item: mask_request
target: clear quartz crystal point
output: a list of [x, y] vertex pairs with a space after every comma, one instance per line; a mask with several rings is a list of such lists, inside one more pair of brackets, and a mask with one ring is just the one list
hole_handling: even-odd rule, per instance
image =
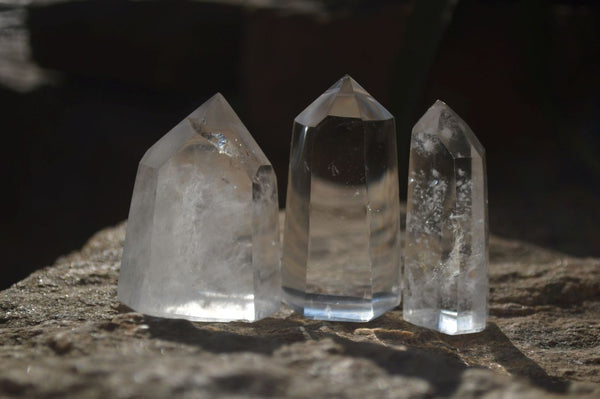
[[308, 318], [347, 321], [369, 321], [399, 304], [400, 289], [399, 266], [399, 208], [396, 136], [393, 116], [349, 76], [345, 76], [305, 109], [296, 119], [293, 127], [282, 262], [282, 282], [285, 301], [294, 309]]
[[118, 287], [119, 300], [137, 311], [154, 316], [202, 321], [258, 320], [271, 314], [279, 309], [281, 285], [279, 263], [278, 208], [276, 178], [270, 163], [223, 96], [216, 94], [176, 126], [149, 149], [139, 164], [129, 216]]
[[449, 334], [463, 334], [481, 331], [486, 327], [488, 288], [488, 235], [485, 151], [472, 131], [463, 120], [444, 103], [438, 100], [413, 127], [410, 154], [407, 211], [403, 299], [403, 318], [414, 324]]

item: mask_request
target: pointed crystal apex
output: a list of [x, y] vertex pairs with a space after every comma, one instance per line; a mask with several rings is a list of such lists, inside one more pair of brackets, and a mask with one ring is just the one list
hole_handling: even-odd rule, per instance
[[305, 110], [296, 117], [296, 122], [311, 127], [315, 127], [328, 116], [355, 118], [365, 121], [388, 120], [394, 117], [360, 85], [349, 75], [345, 75], [305, 109]]
[[[243, 126], [243, 124], [233, 109], [221, 93], [216, 93], [191, 114], [189, 115], [187, 119], [196, 121], [198, 124], [197, 128], [207, 130], [214, 126], [218, 128], [228, 127], [239, 128], [240, 125]], [[244, 126], [243, 130], [247, 132], [247, 130]]]
[[428, 137], [435, 136], [453, 156], [455, 158], [462, 158], [476, 156], [480, 157], [484, 156], [485, 152], [484, 148], [468, 125], [444, 102], [440, 100], [436, 101], [419, 120], [415, 125], [413, 129], [413, 135], [416, 135], [415, 144], [424, 143], [423, 150], [427, 150]]
[[119, 280], [118, 296], [121, 301], [137, 311], [154, 316], [202, 321], [258, 320], [274, 312], [279, 308], [280, 286], [277, 184], [272, 166], [232, 108], [221, 94], [216, 94], [178, 124], [147, 151], [139, 165], [130, 210]]
[[359, 84], [349, 75], [346, 75], [333, 85], [328, 91], [338, 89], [339, 94], [360, 94], [370, 96], [370, 94]]
[[224, 123], [229, 123], [230, 118], [239, 122], [239, 118], [235, 112], [221, 93], [217, 93], [211, 97], [196, 110], [191, 116], [197, 113], [199, 117], [202, 116], [204, 124], [208, 121], [212, 122], [213, 124], [220, 125]]
[[230, 156], [239, 155], [239, 149], [235, 149], [235, 142], [239, 140], [238, 147], [246, 147], [249, 151], [248, 155], [257, 160], [266, 160], [266, 156], [251, 135], [232, 107], [221, 93], [217, 93], [207, 101], [187, 118], [194, 127], [195, 130], [203, 136], [209, 136], [209, 141], [216, 143], [217, 146], [226, 146], [230, 148], [219, 148]]
[[[270, 163], [262, 151], [229, 103], [221, 93], [216, 93], [171, 130], [149, 149], [140, 162], [148, 167], [157, 168], [161, 167], [175, 151], [181, 148], [189, 141], [198, 136], [212, 144], [219, 153], [232, 157], [238, 157], [242, 155], [250, 161], [243, 163], [250, 168], [257, 164]], [[253, 174], [255, 170], [248, 169], [248, 173]]]
[[341, 94], [354, 94], [354, 88], [352, 84], [353, 79], [348, 75], [346, 75], [338, 82], [339, 84], [339, 88], [338, 92]]

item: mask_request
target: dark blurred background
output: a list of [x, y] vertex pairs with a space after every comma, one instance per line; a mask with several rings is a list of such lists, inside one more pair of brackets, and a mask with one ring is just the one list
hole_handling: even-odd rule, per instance
[[[520, 239], [580, 256], [600, 256], [600, 7], [597, 1], [440, 1], [331, 0], [113, 1], [4, 0], [0, 2], [0, 98], [2, 142], [2, 260], [0, 288], [4, 288], [63, 254], [80, 247], [93, 232], [126, 219], [138, 161], [148, 147], [217, 90], [227, 97], [276, 168], [280, 185], [280, 198], [284, 200], [292, 118], [345, 73], [349, 73], [397, 117], [401, 177], [406, 175], [410, 128], [436, 98], [444, 100], [467, 121], [487, 150], [491, 232], [500, 235]], [[406, 182], [401, 178], [401, 196], [405, 198]]]

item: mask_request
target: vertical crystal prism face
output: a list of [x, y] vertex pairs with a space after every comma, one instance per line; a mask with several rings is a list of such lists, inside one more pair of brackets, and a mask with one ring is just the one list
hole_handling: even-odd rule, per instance
[[296, 117], [293, 127], [282, 262], [282, 282], [285, 301], [298, 312], [309, 318], [315, 319], [349, 321], [369, 321], [399, 304], [400, 271], [398, 179], [395, 126], [393, 116], [349, 76], [345, 76]]
[[488, 236], [485, 152], [475, 135], [463, 120], [444, 103], [438, 100], [413, 127], [410, 153], [403, 295], [403, 318], [414, 324], [450, 334], [463, 334], [481, 331], [486, 327], [488, 287]]
[[176, 126], [149, 149], [139, 164], [130, 211], [118, 287], [119, 300], [137, 311], [154, 316], [202, 321], [258, 320], [278, 310], [281, 298], [277, 187], [275, 175], [270, 163], [223, 96], [216, 94]]

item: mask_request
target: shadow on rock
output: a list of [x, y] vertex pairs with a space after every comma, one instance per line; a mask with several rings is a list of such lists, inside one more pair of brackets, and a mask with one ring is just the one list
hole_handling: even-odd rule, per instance
[[305, 340], [299, 327], [302, 324], [293, 320], [281, 319], [265, 319], [251, 324], [242, 322], [222, 323], [194, 323], [185, 320], [165, 319], [148, 316], [144, 316], [144, 321], [149, 327], [150, 334], [154, 338], [185, 344], [198, 346], [207, 351], [215, 353], [225, 353], [246, 351], [264, 354], [270, 354], [283, 345]]
[[343, 336], [362, 327], [379, 328], [390, 324], [393, 320], [385, 317], [378, 321], [359, 325], [352, 323], [340, 323], [305, 320], [295, 315], [286, 319], [265, 319], [255, 323], [194, 323], [182, 320], [170, 320], [144, 316], [144, 322], [148, 325], [151, 337], [189, 345], [194, 345], [214, 353], [251, 352], [265, 354], [277, 357], [286, 357], [309, 363], [319, 361], [326, 357], [336, 361], [341, 357], [368, 360], [385, 370], [388, 374], [424, 379], [435, 389], [436, 394], [451, 395], [460, 383], [462, 374], [466, 367], [460, 358], [417, 348], [392, 347], [371, 342], [357, 341]]
[[444, 336], [440, 334], [440, 338], [445, 342], [463, 352], [479, 352], [480, 356], [501, 365], [507, 372], [513, 375], [527, 378], [534, 384], [546, 390], [557, 393], [564, 393], [568, 390], [569, 383], [559, 380], [548, 375], [545, 370], [534, 361], [521, 352], [500, 329], [495, 323], [488, 323], [486, 330], [480, 333], [457, 336]]
[[[305, 320], [296, 314], [284, 319], [269, 318], [253, 323], [193, 323], [188, 321], [163, 319], [143, 316], [153, 338], [199, 347], [213, 353], [251, 352], [280, 357], [284, 352], [293, 357], [303, 358], [306, 362], [312, 362], [323, 356], [341, 356], [368, 360], [382, 368], [389, 374], [424, 379], [434, 388], [436, 393], [444, 396], [451, 395], [460, 385], [463, 372], [469, 367], [489, 368], [499, 364], [510, 374], [527, 378], [534, 384], [550, 392], [565, 393], [569, 384], [551, 377], [535, 362], [523, 354], [494, 323], [489, 323], [485, 331], [475, 334], [450, 336], [408, 324], [396, 315], [386, 315], [371, 322], [362, 324]], [[335, 351], [326, 345], [334, 343]], [[360, 334], [371, 335], [371, 339]], [[277, 352], [284, 347], [283, 353]]]
[[390, 375], [400, 375], [406, 377], [414, 377], [426, 380], [434, 388], [437, 395], [450, 396], [460, 384], [462, 374], [466, 367], [462, 362], [449, 356], [415, 348], [397, 349], [377, 344], [364, 342], [356, 342], [331, 333], [330, 338], [343, 347], [345, 355], [369, 359], [387, 371]]

